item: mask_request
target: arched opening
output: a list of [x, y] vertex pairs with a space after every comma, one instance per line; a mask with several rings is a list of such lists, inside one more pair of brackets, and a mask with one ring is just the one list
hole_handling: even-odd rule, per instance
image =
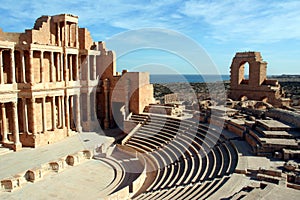
[[242, 62], [239, 68], [239, 74], [240, 84], [249, 84], [249, 74], [250, 66], [248, 62]]

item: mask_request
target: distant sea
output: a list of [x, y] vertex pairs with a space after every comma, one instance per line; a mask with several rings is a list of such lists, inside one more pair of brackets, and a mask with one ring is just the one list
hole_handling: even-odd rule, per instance
[[170, 83], [187, 82], [191, 83], [206, 82], [213, 82], [220, 81], [221, 78], [223, 81], [227, 81], [230, 80], [230, 75], [194, 75], [188, 74], [184, 75], [174, 74], [150, 74], [150, 82], [153, 83]]

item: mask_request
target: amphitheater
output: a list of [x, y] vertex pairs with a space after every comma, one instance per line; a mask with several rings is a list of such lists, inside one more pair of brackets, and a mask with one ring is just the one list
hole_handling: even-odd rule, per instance
[[[24, 92], [20, 86], [25, 84], [23, 79], [19, 78], [15, 81], [3, 81], [4, 89], [0, 89], [3, 95], [12, 95], [6, 88], [13, 87], [16, 95], [10, 99], [0, 98], [2, 107], [1, 118], [1, 134], [2, 140], [0, 153], [1, 157], [0, 176], [1, 184], [0, 199], [152, 199], [299, 199], [300, 191], [300, 142], [300, 111], [289, 106], [289, 100], [285, 98], [276, 80], [266, 80], [266, 65], [259, 52], [241, 52], [236, 54], [231, 65], [231, 91], [225, 105], [210, 103], [198, 110], [191, 110], [177, 103], [165, 105], [154, 104], [151, 98], [153, 91], [146, 74], [133, 73], [125, 71], [120, 76], [114, 72], [113, 63], [103, 75], [99, 72], [105, 59], [110, 59], [113, 54], [106, 51], [102, 43], [88, 43], [98, 48], [82, 50], [84, 45], [77, 44], [90, 39], [86, 29], [77, 29], [77, 17], [70, 15], [60, 15], [39, 18], [41, 27], [32, 30], [33, 33], [42, 34], [43, 30], [51, 30], [53, 46], [64, 47], [60, 55], [65, 56], [66, 62], [60, 65], [56, 62], [48, 64], [48, 68], [60, 66], [66, 70], [67, 54], [76, 55], [71, 63], [83, 54], [97, 56], [91, 65], [82, 65], [88, 69], [84, 82], [88, 85], [80, 86], [76, 84], [77, 78], [68, 81], [68, 76], [56, 82], [64, 81], [64, 94], [60, 93], [61, 85], [54, 84], [52, 89], [47, 88], [41, 89], [43, 81], [37, 89], [34, 83]], [[43, 117], [38, 116], [34, 119], [42, 124], [36, 126], [29, 118], [30, 126], [26, 128], [30, 114], [21, 110], [29, 100], [21, 101], [26, 91], [34, 97], [29, 107], [36, 103]], [[131, 93], [127, 86], [119, 88], [116, 83], [123, 77], [133, 80], [137, 77], [143, 77], [142, 85], [146, 85], [130, 97], [125, 93]], [[73, 109], [73, 106], [82, 106], [95, 100], [90, 101], [93, 85], [97, 88], [95, 98], [101, 98], [94, 108], [86, 113], [79, 113], [82, 109]], [[125, 109], [124, 119], [113, 119], [111, 114], [114, 106]], [[114, 88], [118, 91], [126, 90], [118, 99], [108, 95]], [[250, 78], [245, 80], [243, 72], [246, 61], [250, 66]], [[75, 118], [58, 115], [56, 108], [63, 113], [77, 113]], [[62, 30], [66, 37], [68, 29], [70, 35], [60, 42], [62, 34], [55, 34], [55, 30]], [[22, 52], [16, 44], [10, 42], [11, 52]], [[11, 70], [4, 68], [5, 78], [15, 68], [10, 61]], [[59, 93], [58, 97], [51, 93], [37, 93], [40, 91], [55, 90]], [[118, 120], [122, 122], [122, 130], [114, 128]], [[97, 118], [102, 129], [93, 128]], [[9, 41], [0, 41], [0, 49], [8, 49], [3, 45]], [[21, 119], [22, 127], [15, 126], [16, 119]], [[76, 66], [71, 64], [70, 70], [74, 69], [74, 73], [78, 78]], [[72, 120], [77, 120], [80, 129], [74, 127]], [[30, 138], [43, 138], [31, 143]], [[9, 105], [22, 104], [11, 109]], [[59, 29], [53, 29], [53, 20], [57, 20], [54, 25]], [[6, 61], [9, 54], [5, 54], [2, 58]], [[40, 60], [48, 59], [39, 54]], [[38, 69], [46, 65], [38, 63]], [[19, 116], [17, 111], [21, 111], [23, 119]], [[71, 96], [80, 99], [74, 102]], [[37, 102], [35, 98], [41, 98], [42, 102]], [[48, 51], [54, 50], [47, 44]], [[49, 117], [56, 120], [44, 121]], [[61, 126], [54, 122], [63, 121]], [[27, 70], [24, 70], [25, 82]], [[53, 139], [56, 133], [59, 139]], [[53, 82], [54, 78], [45, 81]], [[52, 101], [48, 96], [54, 96]], [[36, 133], [31, 131], [41, 129]], [[64, 99], [63, 104], [58, 103]], [[79, 104], [79, 100], [85, 103]], [[80, 94], [83, 89], [84, 95]], [[35, 63], [29, 66], [34, 67]]]

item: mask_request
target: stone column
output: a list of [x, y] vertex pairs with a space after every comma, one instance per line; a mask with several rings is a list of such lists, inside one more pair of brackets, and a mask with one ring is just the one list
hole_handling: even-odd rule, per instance
[[68, 62], [69, 66], [69, 77], [70, 75], [69, 80], [72, 81], [73, 81], [73, 68], [72, 64], [73, 66], [72, 57], [74, 55], [70, 54], [69, 63]]
[[56, 111], [55, 100], [55, 96], [53, 96], [52, 99], [51, 103], [52, 107], [52, 130], [54, 131], [56, 128]]
[[27, 105], [26, 98], [22, 98], [23, 115], [23, 121], [24, 133], [28, 133], [29, 132], [28, 129], [28, 120], [27, 109]]
[[64, 79], [65, 81], [69, 81], [69, 72], [68, 70], [69, 66], [68, 68], [69, 64], [68, 59], [68, 54], [64, 54], [64, 65], [65, 63], [64, 68]]
[[31, 98], [30, 100], [31, 110], [31, 116], [32, 114], [31, 119], [32, 119], [30, 124], [28, 125], [31, 127], [32, 133], [34, 136], [37, 132], [36, 127], [36, 121], [35, 117], [36, 113], [35, 104], [35, 98]]
[[66, 80], [64, 78], [64, 67], [63, 63], [64, 55], [61, 51], [60, 60], [60, 73], [61, 81], [62, 81]]
[[81, 80], [82, 78], [82, 70], [83, 72], [82, 63], [81, 57], [82, 56], [78, 55], [77, 54], [78, 58], [77, 73], [78, 77], [77, 75], [78, 79], [76, 80]]
[[104, 127], [106, 129], [108, 129], [110, 126], [109, 111], [110, 113], [109, 106], [109, 90], [110, 84], [109, 79], [105, 79], [104, 82], [103, 86], [104, 88], [105, 107], [105, 112]]
[[87, 71], [86, 80], [89, 81], [90, 79], [90, 57], [88, 54], [86, 58], [87, 65], [86, 69]]
[[79, 63], [78, 58], [78, 54], [75, 54], [75, 69], [74, 67], [75, 73], [75, 78], [74, 76], [75, 81], [78, 81], [79, 79], [79, 66], [78, 61]]
[[93, 58], [93, 78], [91, 79], [96, 80], [96, 55], [94, 55]]
[[73, 130], [74, 126], [73, 128], [74, 120], [74, 96], [72, 95], [73, 96], [69, 96], [69, 102], [68, 100], [69, 104], [69, 110], [68, 108], [69, 112], [69, 119], [70, 129]]
[[65, 122], [67, 130], [71, 129], [70, 128], [70, 123], [69, 108], [69, 96], [65, 96]]
[[22, 83], [26, 83], [26, 76], [25, 63], [25, 59], [24, 52], [22, 49], [20, 52], [21, 67], [21, 81]]
[[67, 35], [67, 23], [68, 22], [64, 21], [64, 38], [65, 38], [64, 42], [65, 46], [68, 46]]
[[16, 82], [16, 75], [14, 74], [16, 74], [15, 70], [16, 72], [15, 65], [15, 60], [14, 53], [14, 49], [10, 49], [10, 65], [11, 71], [11, 75], [10, 79], [11, 77], [11, 82], [14, 83]]
[[58, 46], [61, 46], [61, 42], [60, 33], [61, 29], [60, 31], [60, 22], [58, 22], [57, 25], [57, 35], [58, 33], [57, 37], [57, 41], [59, 42], [57, 42]]
[[75, 24], [75, 44], [76, 42], [75, 47], [78, 48], [79, 48], [78, 33], [78, 26], [79, 25]]
[[43, 83], [44, 81], [45, 71], [44, 73], [43, 61], [44, 53], [42, 50], [40, 53], [40, 82]]
[[2, 142], [4, 143], [8, 142], [7, 133], [7, 129], [6, 118], [6, 114], [5, 103], [1, 103], [1, 107], [2, 123]]
[[29, 65], [30, 71], [29, 69], [30, 73], [30, 83], [34, 83], [35, 82], [34, 79], [34, 73], [33, 58], [33, 50], [30, 50], [29, 53]]
[[61, 52], [57, 53], [57, 58], [56, 56], [57, 62], [57, 66], [56, 71], [57, 81], [61, 81], [61, 74], [60, 70], [61, 66], [59, 65], [61, 65], [60, 58], [60, 54], [62, 53], [59, 53]]
[[81, 118], [80, 105], [80, 95], [78, 95], [80, 94], [76, 95], [76, 127], [78, 132], [82, 132], [81, 122]]
[[16, 102], [12, 102], [12, 115], [13, 121], [12, 132], [14, 139], [14, 144], [15, 150], [17, 150], [22, 146], [20, 142], [19, 135], [18, 117], [17, 110], [17, 104]]
[[0, 50], [0, 84], [4, 84], [4, 78], [3, 63], [2, 54], [2, 50]]
[[61, 114], [62, 120], [61, 119], [62, 125], [63, 129], [65, 126], [65, 103], [64, 99], [65, 101], [64, 96], [59, 97], [61, 98], [61, 107], [62, 105], [61, 110], [62, 116]]
[[52, 82], [56, 81], [55, 78], [55, 67], [54, 56], [54, 52], [51, 51], [50, 54], [50, 63], [51, 69], [50, 82]]
[[130, 109], [129, 110], [130, 104], [130, 81], [131, 80], [127, 79], [125, 81], [126, 86], [125, 87], [125, 118], [129, 115]]
[[90, 122], [91, 120], [91, 115], [90, 110], [91, 112], [90, 103], [90, 95], [89, 90], [86, 95], [87, 99], [86, 98], [87, 103], [86, 101], [87, 106], [86, 109], [87, 107], [86, 113], [87, 111], [87, 117], [86, 115], [87, 119], [87, 122]]
[[44, 134], [47, 130], [46, 117], [46, 113], [45, 100], [46, 100], [44, 96], [42, 99], [42, 124], [43, 132]]
[[62, 111], [61, 98], [62, 97], [58, 96], [58, 126], [61, 127], [62, 127]]
[[70, 48], [72, 46], [71, 42], [72, 44], [72, 33], [71, 35], [72, 31], [72, 25], [71, 23], [68, 27], [69, 31], [68, 29], [69, 35], [69, 40], [70, 46], [69, 44]]

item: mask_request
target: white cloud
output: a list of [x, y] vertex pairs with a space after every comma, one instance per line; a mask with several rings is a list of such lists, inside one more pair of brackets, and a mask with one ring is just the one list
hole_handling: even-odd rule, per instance
[[238, 39], [245, 40], [249, 42], [265, 43], [288, 39], [300, 39], [300, 10], [299, 12], [300, 5], [300, 1], [261, 1], [255, 0], [237, 1], [233, 0], [227, 1], [196, 1], [192, 0], [186, 2], [181, 12], [192, 20], [205, 22], [211, 29], [210, 36], [223, 41], [234, 40]]

